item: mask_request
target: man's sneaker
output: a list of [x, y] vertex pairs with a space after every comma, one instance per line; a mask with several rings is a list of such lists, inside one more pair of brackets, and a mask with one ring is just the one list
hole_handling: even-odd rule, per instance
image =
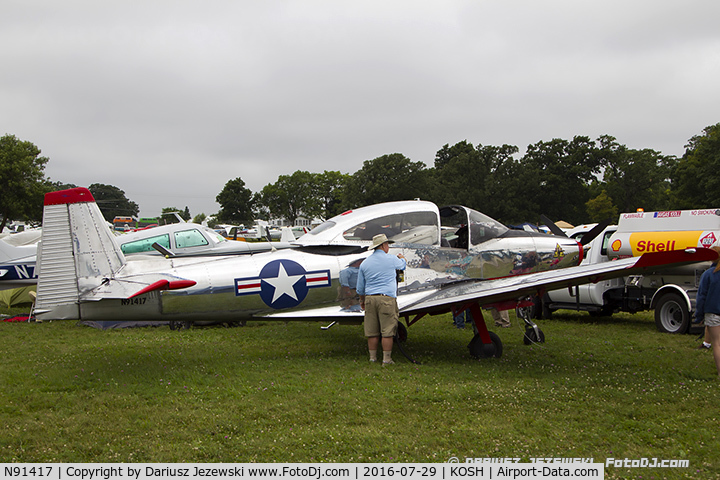
[[390, 365], [396, 363], [392, 360], [388, 360], [390, 361], [383, 361], [382, 364], [383, 366], [388, 365]]
[[698, 349], [710, 349], [711, 347], [711, 345], [706, 345], [703, 343], [696, 347]]
[[372, 364], [372, 362], [376, 362], [378, 360], [374, 358], [370, 358], [369, 360]]

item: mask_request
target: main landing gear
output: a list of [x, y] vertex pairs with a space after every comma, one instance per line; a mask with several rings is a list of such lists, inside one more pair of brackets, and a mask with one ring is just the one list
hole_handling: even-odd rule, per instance
[[477, 358], [488, 358], [492, 357], [501, 358], [503, 348], [502, 343], [498, 335], [493, 332], [489, 332], [486, 325], [479, 303], [474, 303], [469, 309], [473, 319], [477, 332], [468, 345], [468, 348], [471, 355]]
[[[473, 319], [477, 332], [468, 345], [468, 348], [471, 355], [477, 358], [501, 358], [503, 347], [502, 342], [496, 333], [488, 331], [479, 303], [475, 303], [469, 309]], [[538, 343], [544, 343], [545, 339], [544, 333], [540, 329], [530, 318], [530, 307], [523, 307], [518, 309], [519, 317], [525, 322], [525, 331], [523, 340], [526, 345]]]

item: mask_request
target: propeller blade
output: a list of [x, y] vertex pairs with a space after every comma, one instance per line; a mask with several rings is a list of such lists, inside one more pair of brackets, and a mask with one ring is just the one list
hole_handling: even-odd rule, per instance
[[552, 233], [555, 235], [560, 236], [567, 237], [567, 235], [551, 220], [546, 216], [542, 213], [540, 216], [541, 219]]
[[585, 234], [582, 237], [580, 241], [581, 245], [585, 246], [598, 236], [598, 235], [604, 231], [606, 227], [610, 224], [611, 220], [604, 220], [598, 224]]

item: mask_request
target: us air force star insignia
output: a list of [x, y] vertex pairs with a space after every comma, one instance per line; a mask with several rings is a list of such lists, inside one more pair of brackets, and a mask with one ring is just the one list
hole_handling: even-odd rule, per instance
[[271, 303], [274, 303], [284, 295], [287, 295], [297, 302], [297, 296], [294, 289], [294, 285], [301, 279], [303, 278], [303, 275], [288, 275], [282, 263], [280, 263], [277, 277], [273, 278], [265, 278], [262, 280], [274, 287], [274, 291]]
[[236, 296], [258, 294], [265, 304], [275, 309], [290, 308], [297, 306], [306, 298], [309, 288], [326, 287], [331, 285], [330, 270], [323, 270], [308, 272], [299, 264], [291, 260], [283, 259], [270, 262], [264, 266], [258, 277], [251, 277], [235, 279]]

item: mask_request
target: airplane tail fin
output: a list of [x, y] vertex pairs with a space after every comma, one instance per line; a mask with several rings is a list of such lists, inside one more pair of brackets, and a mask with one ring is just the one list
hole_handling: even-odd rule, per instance
[[112, 233], [108, 227], [90, 191], [84, 187], [48, 193], [45, 197], [41, 243], [38, 250], [38, 277], [36, 314], [40, 319], [42, 313], [52, 310], [54, 319], [80, 319], [79, 295], [98, 286], [116, 273], [125, 263], [125, 259]]
[[287, 227], [283, 227], [281, 230], [281, 235], [280, 242], [284, 242], [289, 243], [293, 242], [296, 240], [291, 228]]

